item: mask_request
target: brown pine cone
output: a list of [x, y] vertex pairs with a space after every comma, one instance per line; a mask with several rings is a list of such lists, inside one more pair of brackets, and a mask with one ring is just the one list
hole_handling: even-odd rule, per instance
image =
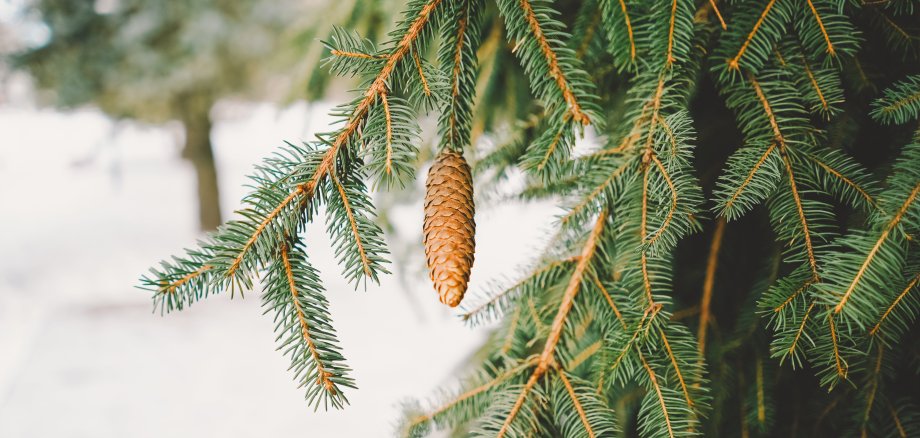
[[459, 304], [466, 291], [474, 258], [475, 231], [473, 191], [471, 170], [462, 155], [451, 151], [445, 151], [440, 154], [429, 171], [426, 183], [425, 218], [423, 227], [425, 250], [430, 275], [441, 302], [453, 307]]

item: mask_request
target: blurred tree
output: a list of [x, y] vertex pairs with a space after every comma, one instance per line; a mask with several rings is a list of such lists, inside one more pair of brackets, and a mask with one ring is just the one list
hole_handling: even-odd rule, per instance
[[293, 58], [285, 29], [293, 27], [317, 1], [206, 0], [191, 2], [150, 2], [139, 0], [35, 0], [28, 8], [50, 30], [48, 40], [13, 56], [13, 65], [31, 73], [39, 89], [50, 91], [42, 96], [45, 102], [64, 109], [93, 104], [115, 119], [132, 119], [149, 123], [162, 123], [177, 119], [185, 130], [185, 141], [182, 156], [194, 166], [197, 176], [201, 229], [215, 229], [221, 222], [217, 176], [210, 138], [212, 125], [211, 108], [221, 98], [265, 99], [283, 97], [291, 89], [289, 78], [274, 73], [287, 70]]

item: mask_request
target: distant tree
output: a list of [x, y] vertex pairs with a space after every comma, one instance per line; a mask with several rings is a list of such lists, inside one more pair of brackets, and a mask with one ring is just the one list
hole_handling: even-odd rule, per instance
[[27, 71], [34, 77], [37, 87], [51, 93], [42, 93], [43, 102], [62, 108], [71, 108], [87, 105], [96, 106], [115, 119], [131, 119], [151, 123], [177, 120], [184, 126], [185, 140], [182, 156], [193, 164], [196, 171], [202, 229], [215, 229], [221, 222], [217, 177], [210, 137], [212, 125], [211, 110], [216, 101], [225, 97], [256, 99], [282, 96], [291, 89], [286, 77], [272, 75], [290, 64], [284, 48], [289, 46], [285, 32], [303, 17], [306, 9], [321, 2], [241, 0], [237, 1], [205, 0], [190, 2], [153, 2], [138, 0], [35, 0], [27, 13], [37, 16], [50, 32], [47, 42], [20, 52], [12, 58], [13, 67]]

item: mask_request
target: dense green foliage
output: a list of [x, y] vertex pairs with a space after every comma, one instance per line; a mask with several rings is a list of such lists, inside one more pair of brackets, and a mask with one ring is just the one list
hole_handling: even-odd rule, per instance
[[[228, 288], [250, 287], [259, 271], [268, 270], [264, 302], [277, 313], [279, 336], [311, 404], [341, 407], [344, 388], [353, 386], [331, 329], [321, 285], [297, 237], [322, 210], [345, 277], [357, 285], [386, 272], [386, 247], [369, 198], [367, 180], [382, 188], [400, 186], [413, 177], [421, 114], [437, 112], [439, 147], [463, 150], [476, 161], [475, 171], [486, 186], [521, 171], [527, 182], [520, 197], [556, 199], [566, 209], [545, 252], [508, 287], [475, 293], [465, 301], [463, 319], [474, 325], [492, 322], [496, 328], [460, 388], [429, 403], [409, 403], [400, 434], [422, 435], [435, 426], [477, 436], [908, 436], [920, 430], [920, 352], [915, 321], [919, 308], [917, 235], [920, 231], [920, 89], [917, 27], [920, 5], [909, 0], [872, 3], [810, 0], [733, 1], [672, 1], [412, 0], [394, 29], [378, 44], [343, 29], [332, 30], [326, 46], [330, 71], [361, 79], [353, 100], [336, 109], [336, 127], [305, 146], [288, 145], [257, 169], [244, 211], [186, 255], [166, 262], [143, 280], [161, 309], [171, 311]], [[596, 146], [575, 147], [575, 139], [588, 131], [597, 134]]]

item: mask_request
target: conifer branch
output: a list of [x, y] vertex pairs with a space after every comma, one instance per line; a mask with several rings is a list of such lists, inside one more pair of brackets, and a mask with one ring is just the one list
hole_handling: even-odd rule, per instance
[[804, 333], [806, 325], [809, 319], [811, 313], [816, 304], [813, 300], [806, 310], [801, 323], [796, 332], [794, 338], [788, 351], [788, 354], [792, 355], [794, 354], [803, 333]]
[[907, 432], [903, 424], [897, 411], [894, 407], [891, 402], [886, 402], [887, 406], [888, 406], [891, 417], [896, 427], [898, 434], [901, 438], [908, 438]]
[[594, 438], [597, 436], [593, 429], [593, 428], [588, 419], [584, 408], [578, 398], [572, 385], [564, 371], [557, 369], [559, 377], [563, 383], [568, 394], [575, 407], [584, 428], [590, 438]]
[[659, 117], [659, 123], [667, 138], [671, 146], [671, 155], [672, 157], [677, 155], [678, 147], [678, 141], [673, 129], [671, 127], [669, 123], [664, 119]]
[[[809, 52], [800, 44], [785, 42], [774, 50], [782, 66], [783, 70], [792, 75], [792, 82], [802, 95], [802, 103], [806, 105], [811, 112], [819, 114], [826, 120], [831, 120], [834, 115], [842, 111], [841, 105], [844, 101], [841, 79], [838, 71], [826, 62], [819, 64], [813, 64], [812, 58], [826, 59], [826, 57]], [[785, 52], [792, 52], [798, 63], [787, 63], [781, 57], [780, 48]], [[846, 25], [845, 22], [835, 24]], [[815, 43], [811, 41], [811, 47]]]
[[501, 438], [505, 436], [510, 429], [512, 421], [514, 420], [520, 411], [529, 394], [540, 378], [545, 372], [545, 367], [540, 367], [539, 364], [543, 362], [539, 360], [537, 370], [544, 369], [538, 373], [535, 371], [528, 379], [522, 389], [504, 422], [498, 432], [495, 438]]
[[423, 91], [426, 97], [431, 97], [432, 93], [422, 65], [420, 57], [417, 50], [412, 51], [413, 56], [416, 66], [419, 77], [423, 87]]
[[781, 131], [772, 108], [761, 87], [760, 84], [753, 75], [749, 75], [750, 82], [762, 106], [771, 128], [773, 132], [774, 139], [781, 150], [786, 147], [786, 141]]
[[827, 47], [827, 53], [831, 56], [835, 56], [836, 52], [826, 29], [819, 13], [815, 7], [812, 0], [807, 0], [808, 5], [818, 25], [826, 43]]
[[663, 223], [660, 227], [647, 241], [648, 245], [652, 245], [667, 229], [670, 225], [678, 206], [678, 192], [672, 180], [664, 166], [658, 158], [656, 154], [652, 153], [651, 159], [658, 168], [662, 175], [671, 193], [671, 202]]
[[540, 363], [544, 368], [552, 363], [556, 347], [569, 312], [574, 304], [574, 299], [580, 289], [583, 277], [594, 255], [598, 239], [604, 228], [607, 217], [606, 211], [600, 213], [594, 227], [589, 235], [578, 260], [577, 264], [564, 293], [557, 313], [554, 319], [545, 345], [540, 357]]
[[786, 169], [791, 191], [796, 207], [800, 223], [802, 224], [803, 236], [809, 265], [813, 276], [816, 282], [820, 279], [818, 272], [817, 263], [815, 253], [813, 246], [811, 234], [797, 186], [795, 176], [790, 158], [781, 143], [779, 150]]
[[700, 304], [700, 313], [699, 324], [697, 334], [698, 344], [698, 348], [701, 355], [705, 352], [710, 313], [710, 306], [714, 285], [715, 275], [719, 259], [719, 254], [724, 233], [726, 222], [724, 218], [720, 218], [717, 222], [711, 243], [704, 277], [703, 292]]
[[878, 332], [882, 325], [892, 312], [901, 302], [914, 288], [920, 281], [920, 274], [913, 277], [908, 283], [906, 287], [902, 290], [882, 314], [878, 321], [869, 332], [870, 336], [875, 336]]
[[590, 117], [584, 111], [580, 103], [576, 97], [568, 80], [565, 73], [560, 67], [557, 53], [552, 47], [546, 37], [543, 29], [529, 0], [518, 0], [519, 4], [531, 33], [546, 61], [549, 76], [555, 81], [568, 107], [568, 111], [569, 115], [574, 122], [586, 125], [591, 123]]
[[548, 263], [544, 266], [533, 270], [528, 274], [510, 286], [505, 288], [500, 292], [492, 295], [489, 299], [464, 312], [461, 316], [462, 321], [470, 321], [479, 318], [485, 313], [502, 306], [501, 302], [508, 299], [511, 295], [516, 293], [526, 286], [527, 283], [533, 280], [549, 274], [553, 271], [579, 261], [580, 255], [553, 261]]
[[725, 205], [724, 211], [729, 211], [734, 203], [751, 182], [758, 171], [763, 165], [770, 155], [776, 148], [776, 143], [773, 143], [768, 147], [748, 173], [745, 179], [731, 195]]
[[[807, 60], [803, 56], [802, 61], [804, 70], [807, 76], [812, 87], [815, 91], [818, 97], [822, 107], [825, 112], [829, 111], [829, 105], [827, 99], [825, 98], [825, 94], [815, 78], [815, 76], [811, 69]], [[809, 4], [811, 4], [811, 0], [809, 0]]]
[[[643, 172], [643, 179], [641, 205], [640, 237], [641, 241], [646, 241], [646, 236], [648, 204], [648, 192], [649, 176], [648, 167], [646, 166]], [[652, 292], [652, 288], [648, 268], [647, 252], [643, 249], [640, 255], [640, 264], [643, 283], [648, 309], [652, 308], [656, 305]]]
[[301, 300], [300, 293], [296, 285], [287, 247], [282, 245], [281, 252], [281, 258], [297, 317], [300, 328], [301, 335], [316, 366], [317, 381], [330, 395], [335, 396], [337, 393], [335, 385], [331, 379], [331, 373], [325, 370], [324, 366], [310, 330], [312, 330], [307, 322], [307, 316], [301, 304]]
[[[467, 21], [468, 17], [461, 17], [458, 21], [458, 28], [456, 34], [457, 43], [454, 52], [454, 62], [451, 79], [451, 97], [452, 101], [456, 101], [460, 95], [462, 60], [465, 33], [467, 29]], [[449, 113], [449, 119], [446, 137], [451, 138], [458, 138], [457, 129], [457, 115], [455, 111]]]
[[[373, 68], [378, 70], [369, 79], [367, 89], [355, 102], [341, 107], [336, 113], [344, 118], [344, 124], [331, 135], [319, 135], [317, 141], [302, 147], [291, 145], [265, 160], [252, 177], [256, 184], [255, 192], [243, 200], [249, 207], [240, 211], [241, 220], [232, 221], [201, 244], [202, 250], [189, 250], [187, 258], [176, 258], [173, 263], [164, 263], [164, 272], [152, 271], [161, 281], [142, 279], [145, 284], [163, 286], [163, 280], [178, 279], [166, 283], [163, 293], [182, 297], [163, 299], [164, 307], [181, 308], [213, 290], [252, 285], [251, 277], [266, 269], [263, 297], [266, 310], [274, 310], [280, 348], [291, 357], [291, 366], [301, 386], [306, 387], [308, 404], [341, 407], [348, 402], [338, 387], [354, 387], [337, 345], [318, 277], [302, 250], [296, 247], [296, 232], [312, 219], [319, 202], [330, 201], [340, 194], [342, 205], [329, 204], [330, 217], [343, 212], [344, 221], [330, 223], [330, 234], [342, 236], [348, 226], [355, 241], [338, 238], [337, 256], [357, 247], [363, 273], [372, 277], [380, 260], [378, 253], [384, 252], [377, 227], [363, 215], [370, 205], [363, 197], [361, 173], [352, 155], [339, 154], [355, 143], [355, 134], [366, 135], [371, 108], [382, 102], [386, 121], [387, 160], [394, 160], [393, 142], [396, 136], [406, 137], [408, 129], [394, 127], [388, 92], [399, 63], [416, 44], [441, 0], [432, 0], [428, 3], [416, 2], [387, 55], [377, 55], [367, 43], [335, 29], [333, 39], [343, 43], [343, 47], [331, 49], [332, 57], [348, 58], [331, 62], [333, 71], [363, 75]], [[356, 180], [338, 180], [337, 172], [347, 173]], [[313, 202], [317, 190], [321, 190], [320, 199]], [[343, 264], [351, 266], [354, 261], [346, 259]]]
[[529, 393], [534, 386], [554, 362], [555, 358], [556, 347], [560, 339], [565, 322], [574, 303], [574, 299], [580, 289], [582, 278], [594, 254], [597, 244], [597, 240], [604, 227], [607, 217], [607, 212], [602, 212], [599, 216], [594, 227], [588, 237], [577, 264], [564, 293], [558, 310], [551, 326], [546, 342], [537, 362], [536, 367], [522, 389], [498, 433], [498, 438], [503, 437], [508, 431], [511, 424], [523, 405]]
[[371, 55], [363, 53], [357, 52], [345, 51], [336, 49], [332, 49], [330, 53], [334, 56], [351, 58], [368, 59], [385, 59], [388, 57], [385, 55]]
[[300, 184], [262, 220], [248, 239], [242, 246], [233, 260], [225, 275], [228, 278], [232, 278], [241, 265], [245, 257], [256, 242], [269, 225], [275, 220], [282, 211], [290, 205], [293, 205], [295, 201], [299, 201], [301, 196], [312, 196], [314, 185]]
[[865, 188], [829, 165], [817, 157], [812, 154], [806, 154], [807, 158], [838, 179], [846, 185], [850, 187], [866, 200], [869, 205], [875, 206], [876, 202], [873, 196], [868, 193]]
[[616, 357], [612, 362], [608, 369], [614, 371], [621, 365], [626, 358], [634, 343], [642, 332], [643, 326], [646, 320], [645, 316], [637, 324], [636, 328], [628, 341], [623, 346]]
[[321, 404], [327, 407], [341, 408], [348, 403], [340, 387], [355, 388], [354, 380], [348, 376], [349, 372], [337, 343], [328, 312], [328, 305], [324, 297], [318, 274], [309, 264], [301, 243], [295, 239], [289, 239], [292, 243], [282, 243], [277, 257], [271, 263], [263, 280], [263, 307], [266, 313], [273, 312], [279, 347], [291, 360], [289, 370], [293, 371], [300, 387], [306, 388], [305, 399], [317, 409]]
[[164, 283], [158, 292], [161, 294], [174, 294], [179, 288], [204, 274], [213, 268], [211, 265], [202, 265], [201, 267], [185, 275], [176, 281], [169, 283]]
[[565, 131], [565, 125], [560, 125], [559, 129], [550, 144], [542, 160], [537, 167], [537, 171], [542, 171], [549, 161], [551, 157], [555, 151], [560, 142]]
[[370, 108], [387, 89], [390, 77], [397, 64], [411, 48], [413, 43], [419, 35], [436, 7], [440, 4], [441, 0], [431, 0], [421, 10], [419, 14], [408, 28], [394, 49], [388, 56], [385, 63], [367, 89], [364, 94], [364, 98], [359, 102], [346, 125], [339, 131], [334, 140], [324, 154], [322, 160], [307, 183], [300, 184], [269, 213], [263, 219], [238, 252], [226, 273], [226, 277], [231, 278], [236, 273], [247, 254], [268, 226], [284, 209], [298, 201], [305, 205], [301, 197], [309, 198], [313, 196], [313, 192], [322, 179], [329, 173], [335, 162], [339, 150], [351, 140], [351, 136], [357, 131], [366, 117]]
[[199, 299], [217, 291], [210, 283], [214, 276], [215, 268], [209, 262], [213, 257], [213, 252], [207, 248], [205, 242], [200, 242], [201, 249], [187, 250], [186, 257], [173, 257], [172, 262], [161, 262], [161, 269], [151, 269], [152, 278], [145, 276], [141, 278], [144, 288], [153, 292], [153, 304], [154, 309], [160, 308], [161, 313], [171, 311], [175, 309], [182, 310], [185, 306], [189, 306]]
[[786, 170], [792, 196], [795, 203], [800, 223], [802, 225], [803, 239], [805, 244], [807, 257], [814, 279], [818, 281], [819, 277], [816, 259], [812, 242], [812, 237], [798, 190], [794, 172], [791, 161], [786, 150], [786, 140], [779, 126], [778, 122], [771, 106], [759, 83], [753, 75], [749, 75], [751, 84], [764, 110], [766, 116], [773, 131], [774, 139], [777, 143], [780, 154]]
[[814, 278], [811, 278], [803, 283], [801, 287], [797, 288], [794, 292], [779, 305], [773, 309], [776, 314], [786, 308], [795, 298], [799, 296], [812, 285], [816, 282]]
[[442, 41], [438, 54], [442, 75], [447, 78], [448, 86], [447, 100], [443, 105], [438, 124], [441, 137], [441, 147], [448, 147], [458, 152], [472, 144], [473, 117], [474, 99], [477, 93], [477, 59], [486, 55], [477, 55], [481, 40], [480, 30], [484, 6], [481, 0], [463, 0], [454, 2], [450, 13], [455, 16], [441, 28]]
[[766, 6], [750, 32], [738, 51], [732, 58], [727, 61], [730, 69], [738, 71], [740, 67], [739, 62], [767, 17], [777, 0], [770, 0]]
[[865, 257], [864, 261], [860, 267], [856, 272], [848, 287], [834, 307], [834, 313], [840, 313], [846, 305], [851, 296], [866, 273], [869, 266], [873, 261], [882, 246], [895, 228], [901, 221], [906, 213], [911, 204], [915, 201], [920, 191], [920, 183], [917, 183], [904, 202], [883, 230], [880, 235], [875, 244]]
[[872, 372], [871, 379], [868, 386], [868, 394], [866, 400], [865, 409], [863, 413], [861, 424], [861, 429], [862, 437], [867, 437], [867, 428], [875, 400], [881, 378], [881, 371], [884, 354], [884, 348], [881, 344], [876, 347], [878, 352]]
[[664, 94], [666, 78], [665, 73], [661, 72], [659, 75], [655, 93], [647, 105], [652, 109], [649, 117], [650, 123], [646, 136], [646, 143], [644, 147], [645, 153], [649, 155], [653, 153], [652, 147], [653, 143], [656, 125], [660, 119], [659, 113], [662, 106], [662, 99]]
[[838, 378], [846, 379], [847, 375], [847, 371], [843, 366], [838, 344], [838, 338], [836, 328], [833, 317], [833, 313], [828, 312], [828, 321], [835, 365]]
[[694, 405], [694, 403], [690, 395], [686, 382], [678, 364], [677, 359], [665, 334], [664, 330], [659, 328], [659, 333], [669, 359], [673, 367], [688, 407], [692, 409]]
[[[393, 168], [393, 137], [392, 116], [391, 118], [389, 103], [386, 92], [382, 92], [380, 96], [383, 106], [386, 130], [386, 145], [385, 168], [386, 175], [392, 174]], [[340, 193], [342, 194], [343, 200], [345, 198], [344, 191], [340, 188]]]
[[672, 0], [668, 36], [668, 42], [666, 56], [665, 67], [670, 68], [676, 60], [673, 54], [674, 46], [674, 40], [675, 24], [677, 13], [678, 0]]
[[567, 225], [576, 217], [580, 215], [590, 206], [603, 194], [605, 189], [611, 185], [616, 180], [621, 177], [631, 164], [627, 162], [621, 165], [608, 176], [603, 182], [595, 187], [588, 195], [584, 197], [560, 219], [560, 224]]
[[649, 365], [642, 352], [637, 349], [637, 352], [643, 366], [649, 377], [653, 387], [657, 395], [657, 398], [661, 408], [666, 426], [669, 438], [675, 438], [675, 434], [668, 409], [663, 395], [661, 386], [659, 383], [656, 375]]
[[717, 5], [717, 0], [709, 0], [709, 4], [711, 8], [716, 15], [720, 24], [722, 29], [724, 30], [728, 29], [725, 21]]
[[[460, 74], [462, 66], [462, 61], [463, 49], [467, 30], [468, 16], [464, 16], [458, 18], [458, 27], [456, 33], [457, 42], [454, 51], [454, 58], [453, 73], [451, 77], [451, 90], [453, 98], [456, 99], [460, 92]], [[452, 120], [451, 127], [454, 128], [456, 122]]]
[[595, 273], [592, 273], [592, 279], [598, 289], [601, 293], [620, 323], [623, 328], [626, 329], [626, 323], [618, 307], [613, 300], [611, 295], [603, 285], [600, 280]]
[[407, 429], [411, 430], [423, 423], [430, 421], [454, 407], [478, 395], [486, 392], [492, 389], [517, 375], [532, 365], [537, 361], [537, 357], [532, 357], [509, 369], [505, 372], [482, 384], [465, 391], [456, 397], [434, 409], [428, 413], [414, 417], [409, 423]]
[[633, 28], [631, 23], [629, 14], [626, 7], [625, 0], [618, 0], [621, 9], [624, 17], [624, 21], [627, 29], [629, 43], [630, 49], [630, 59], [635, 61], [636, 57], [636, 45], [634, 37]]
[[[355, 242], [357, 253], [359, 254], [362, 268], [366, 276], [371, 277], [372, 275], [371, 264], [364, 246], [356, 217], [344, 188], [336, 175], [332, 173], [331, 178], [339, 194]], [[385, 98], [385, 94], [381, 96]]]
[[877, 120], [887, 124], [901, 124], [917, 118], [920, 114], [920, 75], [912, 75], [896, 83], [884, 91], [884, 95], [873, 102], [871, 115]]

